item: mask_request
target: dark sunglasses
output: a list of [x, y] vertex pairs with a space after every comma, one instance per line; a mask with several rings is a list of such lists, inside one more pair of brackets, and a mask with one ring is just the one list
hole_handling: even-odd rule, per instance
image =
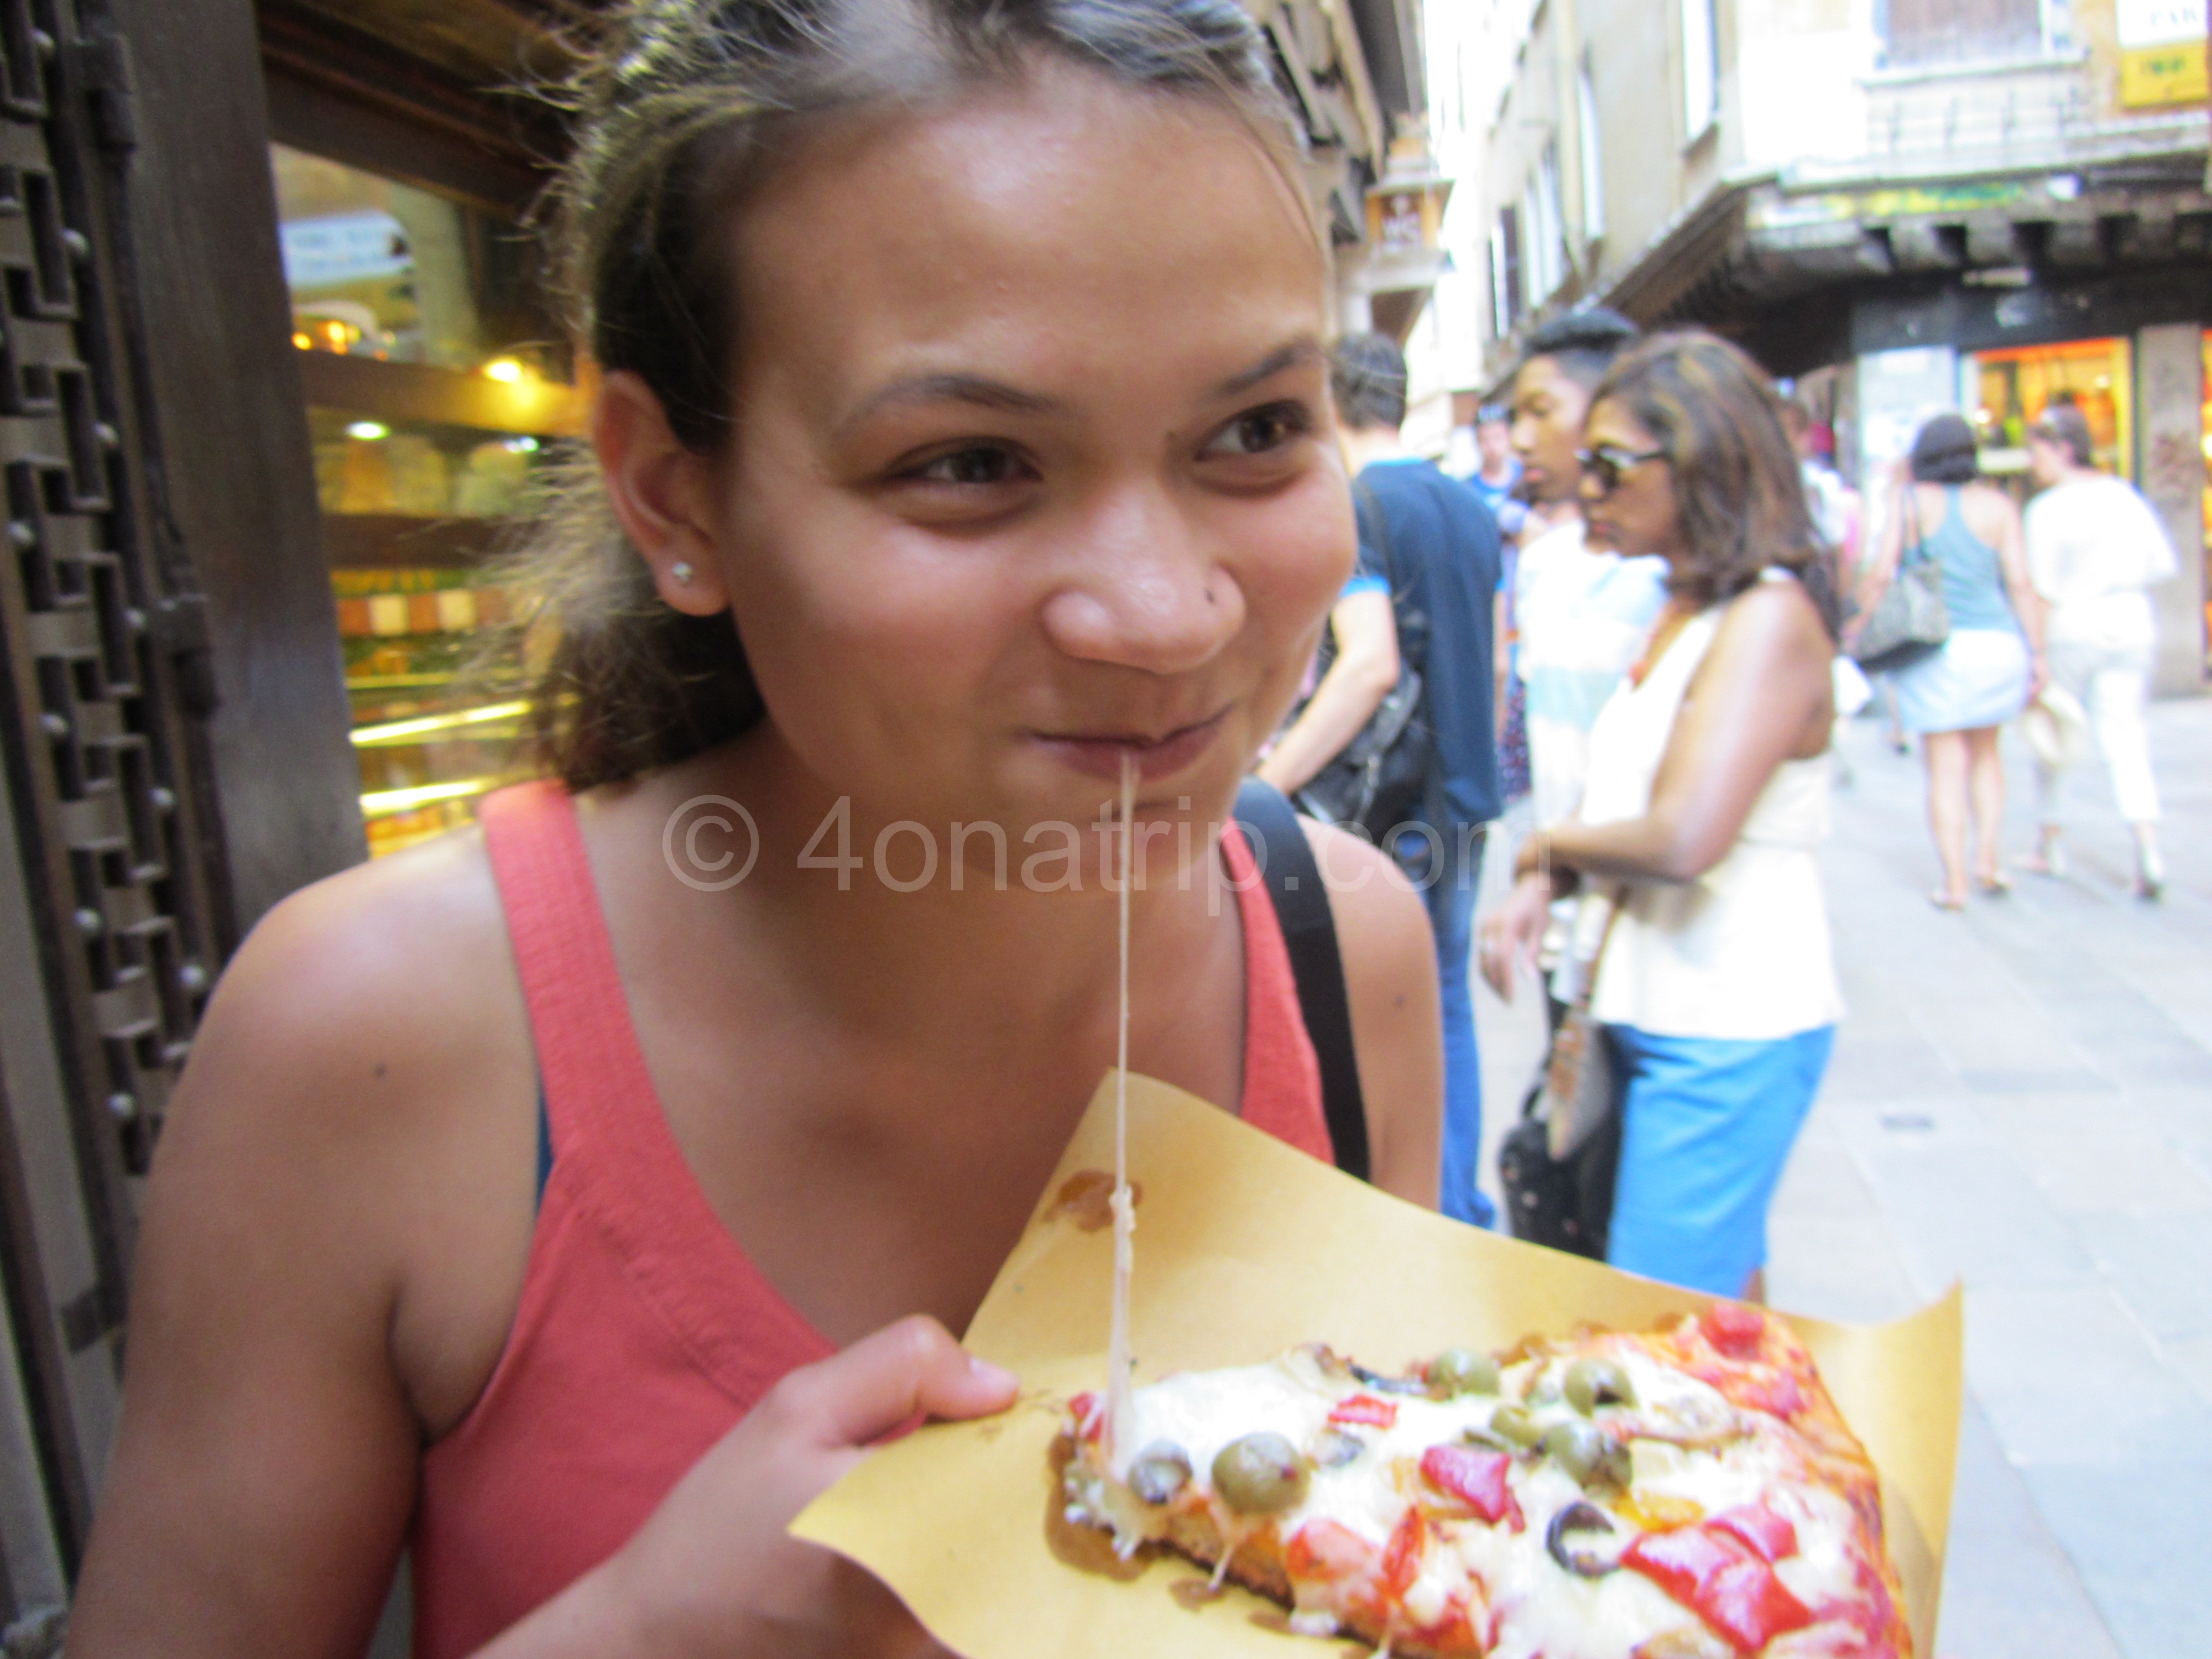
[[1596, 482], [1601, 496], [1608, 496], [1618, 489], [1625, 476], [1638, 466], [1650, 461], [1666, 459], [1664, 450], [1656, 449], [1638, 453], [1606, 443], [1593, 449], [1578, 450], [1577, 457], [1584, 476]]

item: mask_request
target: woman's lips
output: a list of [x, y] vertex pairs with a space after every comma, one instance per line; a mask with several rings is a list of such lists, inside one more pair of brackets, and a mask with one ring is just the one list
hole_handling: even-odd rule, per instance
[[1149, 782], [1174, 775], [1193, 764], [1221, 734], [1229, 710], [1225, 709], [1204, 720], [1171, 731], [1156, 738], [1128, 734], [1085, 733], [1036, 733], [1037, 740], [1062, 763], [1087, 775], [1119, 781], [1125, 757], [1134, 761], [1139, 780]]

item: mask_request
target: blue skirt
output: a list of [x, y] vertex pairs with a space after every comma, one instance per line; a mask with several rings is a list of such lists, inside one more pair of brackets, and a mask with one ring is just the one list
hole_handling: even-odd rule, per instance
[[1786, 1159], [1816, 1092], [1833, 1045], [1832, 1024], [1771, 1042], [1664, 1036], [1623, 1025], [1607, 1025], [1624, 1133], [1607, 1258], [1617, 1268], [1711, 1293], [1735, 1297], [1766, 1258], [1766, 1218]]
[[1954, 629], [1941, 648], [1890, 676], [1896, 695], [1900, 724], [1914, 735], [1998, 726], [2017, 716], [2025, 704], [2029, 680], [2029, 658], [2021, 634], [2010, 629], [1965, 628]]

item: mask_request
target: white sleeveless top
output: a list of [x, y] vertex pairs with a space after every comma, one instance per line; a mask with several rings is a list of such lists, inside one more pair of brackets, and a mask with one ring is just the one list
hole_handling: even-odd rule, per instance
[[[1754, 804], [1735, 843], [1717, 864], [1691, 884], [1623, 883], [1620, 917], [1606, 942], [1592, 1000], [1594, 1018], [1667, 1036], [1773, 1040], [1833, 1024], [1843, 1015], [1815, 849], [1829, 833], [1830, 757], [1784, 762]], [[1639, 686], [1624, 681], [1603, 708], [1589, 736], [1589, 772], [1578, 818], [1593, 824], [1636, 818], [1648, 811], [1652, 787], [1686, 690], [1717, 633], [1724, 605], [1712, 606], [1689, 621]], [[1595, 949], [1611, 896], [1593, 890], [1577, 924], [1577, 956]], [[1773, 569], [1768, 579], [1791, 580]]]

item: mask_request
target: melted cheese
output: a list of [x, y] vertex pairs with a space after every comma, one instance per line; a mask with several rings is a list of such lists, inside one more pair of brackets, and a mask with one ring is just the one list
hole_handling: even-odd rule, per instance
[[[1210, 1499], [1212, 1462], [1225, 1446], [1245, 1435], [1269, 1430], [1310, 1452], [1340, 1401], [1366, 1394], [1397, 1407], [1392, 1426], [1338, 1425], [1366, 1446], [1351, 1462], [1313, 1471], [1305, 1500], [1276, 1522], [1284, 1540], [1310, 1522], [1328, 1519], [1382, 1550], [1423, 1483], [1418, 1469], [1424, 1451], [1486, 1429], [1502, 1405], [1521, 1403], [1541, 1427], [1581, 1419], [1559, 1390], [1565, 1359], [1528, 1359], [1504, 1370], [1501, 1395], [1439, 1400], [1389, 1393], [1357, 1382], [1309, 1349], [1260, 1365], [1172, 1376], [1134, 1393], [1128, 1440], [1107, 1460], [1112, 1480], [1079, 1477], [1071, 1484], [1071, 1517], [1111, 1528], [1126, 1550], [1164, 1534], [1169, 1510], [1141, 1504], [1121, 1484], [1138, 1454], [1166, 1441], [1188, 1458], [1194, 1491]], [[1417, 1624], [1441, 1619], [1452, 1601], [1495, 1610], [1495, 1659], [1630, 1659], [1636, 1647], [1661, 1632], [1680, 1631], [1687, 1653], [1716, 1640], [1696, 1617], [1641, 1573], [1621, 1568], [1589, 1579], [1559, 1566], [1543, 1542], [1549, 1522], [1571, 1504], [1590, 1501], [1609, 1514], [1616, 1535], [1575, 1534], [1576, 1547], [1610, 1556], [1638, 1529], [1602, 1491], [1586, 1493], [1553, 1459], [1516, 1458], [1507, 1480], [1528, 1524], [1521, 1532], [1471, 1519], [1440, 1521], [1403, 1605]], [[1629, 1506], [1645, 1500], [1687, 1500], [1704, 1516], [1760, 1500], [1796, 1527], [1799, 1551], [1776, 1565], [1783, 1584], [1810, 1607], [1852, 1594], [1851, 1513], [1839, 1494], [1788, 1480], [1793, 1455], [1784, 1430], [1729, 1405], [1714, 1389], [1638, 1352], [1609, 1350], [1630, 1376], [1635, 1405], [1600, 1408], [1596, 1421], [1643, 1432], [1632, 1441]], [[1296, 1584], [1301, 1629], [1319, 1630], [1338, 1589], [1327, 1583]]]
[[1133, 1361], [1130, 1355], [1129, 1305], [1133, 1266], [1134, 1208], [1127, 1169], [1130, 927], [1133, 804], [1136, 769], [1133, 757], [1125, 751], [1121, 766], [1117, 1019], [1115, 1133], [1115, 1183], [1110, 1201], [1113, 1226], [1113, 1267], [1105, 1431], [1108, 1447], [1127, 1450], [1131, 1432]]

